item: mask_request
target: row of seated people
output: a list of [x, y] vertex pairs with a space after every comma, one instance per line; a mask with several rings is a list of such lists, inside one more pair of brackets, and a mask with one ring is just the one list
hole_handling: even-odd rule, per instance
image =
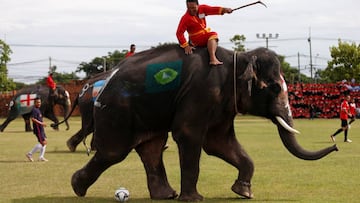
[[345, 94], [350, 94], [351, 98], [355, 99], [356, 106], [359, 106], [360, 98], [360, 91], [355, 91], [349, 87], [356, 86], [353, 84], [347, 84], [340, 82], [342, 83], [320, 84], [304, 84], [300, 83], [294, 84], [289, 84], [288, 89], [289, 99], [293, 117], [296, 118], [311, 118], [315, 115], [316, 117], [325, 118], [338, 118], [339, 114], [340, 106]]

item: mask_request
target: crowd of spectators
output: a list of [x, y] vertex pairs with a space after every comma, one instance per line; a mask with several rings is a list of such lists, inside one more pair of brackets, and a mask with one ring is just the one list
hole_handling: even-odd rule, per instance
[[312, 118], [316, 117], [321, 118], [334, 118], [339, 117], [339, 111], [341, 102], [345, 94], [349, 93], [351, 97], [355, 99], [356, 106], [359, 107], [360, 97], [360, 88], [355, 88], [360, 86], [357, 86], [355, 84], [343, 82], [338, 83], [324, 84], [304, 84], [300, 83], [288, 85], [288, 91], [290, 103], [292, 114], [294, 118]]

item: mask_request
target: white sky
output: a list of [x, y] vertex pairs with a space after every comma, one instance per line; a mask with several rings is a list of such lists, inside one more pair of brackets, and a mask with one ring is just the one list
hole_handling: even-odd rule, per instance
[[[74, 72], [81, 61], [88, 62], [95, 57], [104, 56], [117, 49], [121, 51], [128, 48], [131, 43], [137, 44], [137, 51], [145, 50], [160, 43], [177, 42], [175, 32], [180, 18], [186, 10], [185, 0], [102, 0], [0, 0], [0, 38], [6, 41], [13, 51], [12, 59], [8, 66], [9, 76], [18, 81], [30, 83], [39, 78], [46, 76], [51, 59], [51, 64], [57, 66], [60, 72]], [[208, 26], [219, 34], [220, 41], [218, 45], [231, 49], [234, 45], [228, 40], [237, 34], [243, 34], [246, 38], [245, 48], [250, 49], [265, 45], [265, 39], [256, 38], [256, 33], [279, 34], [279, 39], [269, 39], [269, 48], [274, 50], [279, 54], [287, 56], [286, 61], [295, 67], [299, 66], [297, 54], [301, 54], [300, 65], [303, 73], [308, 74], [310, 48], [307, 40], [311, 29], [313, 63], [315, 67], [323, 69], [330, 58], [329, 46], [337, 46], [337, 38], [360, 44], [360, 1], [356, 0], [300, 0], [263, 0], [267, 8], [257, 4], [222, 16], [207, 16]], [[200, 4], [214, 5], [235, 8], [254, 1], [251, 0], [199, 0]], [[70, 46], [86, 46], [83, 48], [75, 48]], [[100, 45], [105, 48], [93, 48]], [[42, 45], [40, 46], [25, 46], [23, 45]], [[66, 47], [53, 47], [54, 45]]]

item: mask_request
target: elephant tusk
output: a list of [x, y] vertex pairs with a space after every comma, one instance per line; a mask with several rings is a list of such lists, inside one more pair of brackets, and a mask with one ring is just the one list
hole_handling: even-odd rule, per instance
[[281, 126], [285, 128], [287, 130], [291, 132], [296, 134], [300, 134], [301, 133], [297, 130], [288, 125], [281, 117], [277, 116], [276, 117], [277, 121], [279, 122]]

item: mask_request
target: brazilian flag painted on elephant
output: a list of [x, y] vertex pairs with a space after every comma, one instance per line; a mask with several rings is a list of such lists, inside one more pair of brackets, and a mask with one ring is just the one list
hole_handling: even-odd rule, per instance
[[167, 62], [163, 63], [149, 64], [146, 69], [146, 73], [145, 90], [146, 93], [156, 93], [168, 91], [173, 90], [179, 87], [181, 82], [180, 77], [181, 76], [182, 64], [183, 63], [180, 59], [179, 61]]

